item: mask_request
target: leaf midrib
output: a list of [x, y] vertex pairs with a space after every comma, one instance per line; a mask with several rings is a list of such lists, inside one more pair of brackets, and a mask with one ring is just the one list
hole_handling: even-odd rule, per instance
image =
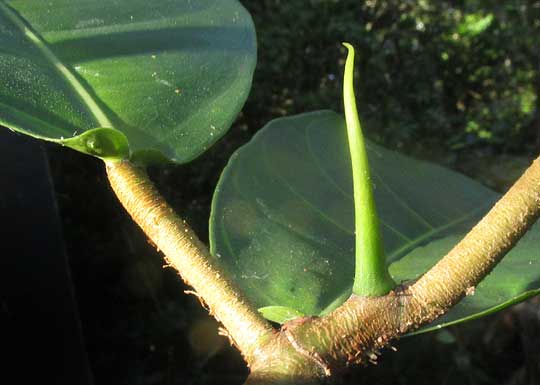
[[14, 11], [2, 1], [0, 1], [0, 12], [3, 12], [7, 17], [20, 31], [43, 55], [60, 74], [65, 81], [79, 97], [89, 112], [93, 115], [97, 122], [102, 127], [114, 128], [112, 124], [106, 115], [101, 109], [85, 87], [80, 82], [75, 76], [50, 49], [42, 38], [27, 26], [24, 20], [19, 14]]

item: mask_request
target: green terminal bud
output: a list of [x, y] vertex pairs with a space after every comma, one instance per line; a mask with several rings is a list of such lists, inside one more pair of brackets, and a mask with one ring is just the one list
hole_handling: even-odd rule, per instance
[[354, 56], [355, 52], [353, 46], [347, 43], [342, 44], [349, 50], [345, 66], [343, 90], [344, 106], [352, 166], [355, 215], [355, 275], [353, 287], [353, 293], [359, 296], [371, 297], [385, 295], [396, 286], [389, 274], [385, 264], [385, 259], [378, 217], [375, 204], [365, 144], [356, 106], [353, 82], [354, 74]]

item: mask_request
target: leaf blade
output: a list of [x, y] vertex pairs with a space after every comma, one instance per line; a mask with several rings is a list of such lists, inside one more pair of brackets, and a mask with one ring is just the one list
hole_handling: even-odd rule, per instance
[[[321, 111], [273, 120], [233, 156], [221, 177], [213, 199], [210, 226], [211, 251], [231, 274], [257, 307], [280, 306], [294, 309], [306, 315], [324, 315], [343, 303], [351, 293], [354, 265], [354, 226], [351, 176], [343, 118], [330, 111]], [[396, 273], [402, 258], [410, 258], [425, 246], [454, 235], [453, 243], [466, 233], [500, 196], [473, 180], [435, 165], [405, 157], [368, 142], [368, 154], [375, 185], [374, 191], [382, 226], [384, 244], [393, 277], [397, 281], [415, 279], [414, 274]], [[498, 306], [536, 289], [540, 285], [530, 277], [525, 280], [535, 287], [516, 294], [507, 290], [497, 301]], [[423, 273], [434, 260], [443, 256], [443, 249], [426, 259], [425, 264], [413, 266], [415, 274]], [[531, 251], [523, 242], [511, 253]], [[459, 307], [456, 320], [467, 320], [471, 314], [460, 313]], [[538, 248], [532, 250], [531, 257], [536, 261], [540, 259]], [[512, 256], [502, 261], [503, 270], [507, 259], [512, 265]], [[482, 292], [479, 288], [474, 298], [480, 298]]]
[[[187, 2], [176, 0], [153, 2], [120, 0], [115, 2], [96, 0], [90, 2], [58, 0], [48, 2], [11, 0], [2, 3], [3, 8], [11, 7], [43, 42], [44, 50], [29, 49], [29, 40], [18, 37], [18, 46], [8, 52], [0, 52], [0, 64], [14, 61], [14, 53], [18, 53], [19, 68], [27, 68], [25, 78], [34, 79], [33, 84], [44, 87], [31, 89], [24, 81], [13, 82], [17, 66], [7, 64], [4, 68], [8, 92], [0, 93], [0, 100], [24, 113], [16, 116], [0, 109], [0, 120], [4, 125], [27, 134], [55, 141], [61, 138], [76, 136], [84, 131], [98, 127], [114, 127], [128, 138], [132, 158], [144, 163], [158, 158], [181, 163], [189, 161], [207, 149], [227, 131], [247, 97], [255, 64], [256, 48], [253, 23], [247, 12], [236, 0]], [[0, 31], [0, 41], [13, 41], [15, 27], [3, 27]], [[70, 78], [70, 84], [80, 84], [79, 97], [61, 81]], [[44, 52], [49, 52], [58, 61], [43, 66]], [[25, 119], [25, 113], [49, 123], [35, 126], [31, 120]], [[47, 131], [50, 126], [57, 127], [56, 131]], [[58, 67], [67, 69], [58, 74]], [[42, 55], [29, 55], [31, 51]]]

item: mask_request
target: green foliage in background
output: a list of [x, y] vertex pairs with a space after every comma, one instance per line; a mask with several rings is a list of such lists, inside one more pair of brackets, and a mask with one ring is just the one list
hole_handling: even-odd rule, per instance
[[[314, 0], [302, 2], [289, 2], [277, 0], [243, 0], [244, 4], [253, 15], [259, 38], [259, 61], [251, 103], [247, 112], [249, 120], [259, 119], [257, 128], [273, 117], [303, 112], [319, 108], [341, 109], [341, 79], [344, 51], [340, 41], [350, 41], [358, 50], [359, 99], [363, 101], [360, 113], [369, 137], [392, 147], [435, 144], [458, 151], [481, 147], [496, 151], [515, 152], [525, 150], [533, 152], [538, 148], [540, 76], [538, 69], [540, 65], [540, 1], [504, 1], [484, 0], [470, 1], [372, 0], [359, 2], [354, 0]], [[294, 39], [289, 27], [294, 25]]]

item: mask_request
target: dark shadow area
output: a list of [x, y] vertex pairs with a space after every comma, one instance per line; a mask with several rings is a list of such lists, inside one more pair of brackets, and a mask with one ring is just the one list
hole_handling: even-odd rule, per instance
[[538, 290], [538, 288], [540, 285], [540, 273], [539, 275], [532, 283], [527, 286], [527, 290]]
[[0, 348], [3, 353], [2, 374], [5, 381], [27, 384], [46, 382], [61, 385], [75, 384], [88, 385], [92, 383], [82, 336], [69, 268], [65, 254], [60, 222], [46, 158], [38, 142], [27, 137], [13, 133], [0, 127], [0, 217], [3, 221], [0, 234]]
[[241, 51], [245, 50], [246, 30], [242, 28], [224, 27], [179, 27], [177, 28], [166, 28], [155, 30], [135, 30], [127, 32], [119, 32], [61, 41], [50, 45], [52, 50], [64, 61], [71, 63], [79, 63], [106, 58], [122, 57], [131, 55], [154, 54], [164, 51], [207, 51], [225, 49], [219, 42], [225, 43], [226, 51]]

